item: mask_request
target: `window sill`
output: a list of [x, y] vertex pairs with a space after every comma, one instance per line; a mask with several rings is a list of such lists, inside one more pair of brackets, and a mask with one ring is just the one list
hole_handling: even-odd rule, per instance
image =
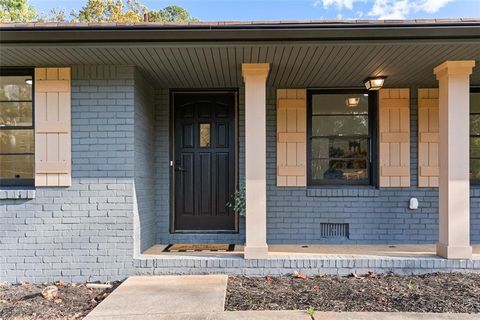
[[36, 190], [34, 189], [0, 189], [0, 200], [15, 199], [35, 199], [36, 195]]
[[378, 197], [380, 194], [380, 190], [372, 186], [359, 187], [355, 186], [356, 187], [349, 186], [329, 187], [309, 187], [306, 192], [307, 197]]

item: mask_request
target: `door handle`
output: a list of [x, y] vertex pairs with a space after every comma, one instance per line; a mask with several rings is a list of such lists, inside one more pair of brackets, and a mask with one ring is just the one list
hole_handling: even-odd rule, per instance
[[187, 171], [185, 169], [180, 166], [176, 166], [175, 169], [175, 171], [183, 172]]

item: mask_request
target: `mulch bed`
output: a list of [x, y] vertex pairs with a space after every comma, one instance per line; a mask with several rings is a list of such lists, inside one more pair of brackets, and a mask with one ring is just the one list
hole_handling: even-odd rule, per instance
[[[17, 284], [0, 283], [0, 320], [13, 319], [23, 320], [38, 319], [82, 319], [100, 302], [108, 296], [121, 282], [112, 283], [113, 287], [109, 289], [99, 289], [87, 288], [85, 284], [74, 284], [59, 282], [54, 283], [36, 284], [27, 283]], [[58, 288], [58, 293], [55, 299], [48, 300], [42, 296], [42, 292], [46, 287], [54, 285]]]
[[230, 276], [228, 282], [226, 304], [225, 308], [229, 311], [242, 310], [305, 310], [311, 306], [320, 311], [353, 312], [427, 312], [480, 313], [480, 274], [444, 273], [434, 273], [429, 275], [407, 276], [390, 274], [341, 277], [333, 276], [323, 276], [307, 277], [303, 279], [304, 275], [290, 276], [272, 276], [262, 277]]

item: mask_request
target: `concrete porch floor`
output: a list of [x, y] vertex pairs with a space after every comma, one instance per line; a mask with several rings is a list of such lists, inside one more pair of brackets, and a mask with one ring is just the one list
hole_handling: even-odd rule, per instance
[[[301, 257], [330, 256], [328, 255], [356, 257], [372, 256], [391, 257], [436, 257], [436, 244], [414, 245], [362, 245], [314, 244], [307, 245], [269, 245], [269, 257], [292, 257], [296, 256]], [[243, 245], [236, 245], [234, 251], [228, 252], [162, 252], [167, 245], [161, 244], [150, 247], [142, 253], [142, 256], [173, 256], [177, 255], [184, 256], [239, 256], [243, 255]], [[473, 259], [480, 259], [480, 245], [473, 245]]]
[[435, 255], [435, 245], [310, 245], [306, 247], [299, 245], [269, 245], [269, 256], [264, 259], [244, 259], [243, 252], [243, 246], [236, 246], [235, 251], [229, 252], [162, 252], [166, 245], [157, 245], [150, 248], [134, 259], [135, 274], [140, 275], [224, 274], [249, 275], [283, 275], [298, 271], [310, 275], [322, 274], [341, 275], [374, 273], [378, 274], [392, 272], [399, 274], [422, 274], [436, 272], [480, 272], [480, 245], [474, 246], [474, 254], [471, 260], [449, 260]]

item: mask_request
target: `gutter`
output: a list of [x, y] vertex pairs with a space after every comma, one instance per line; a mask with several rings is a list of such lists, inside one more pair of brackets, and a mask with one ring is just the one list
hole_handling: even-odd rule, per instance
[[248, 41], [268, 42], [277, 41], [373, 41], [396, 40], [476, 40], [480, 41], [480, 22], [478, 21], [421, 23], [394, 22], [372, 23], [349, 22], [339, 23], [291, 23], [287, 22], [277, 23], [220, 23], [216, 24], [200, 23], [194, 23], [186, 25], [142, 24], [100, 24], [80, 25], [58, 24], [30, 24], [0, 25], [0, 43], [4, 44], [53, 43], [94, 43], [127, 42], [131, 43], [148, 42], [192, 42], [215, 41], [241, 42]]

